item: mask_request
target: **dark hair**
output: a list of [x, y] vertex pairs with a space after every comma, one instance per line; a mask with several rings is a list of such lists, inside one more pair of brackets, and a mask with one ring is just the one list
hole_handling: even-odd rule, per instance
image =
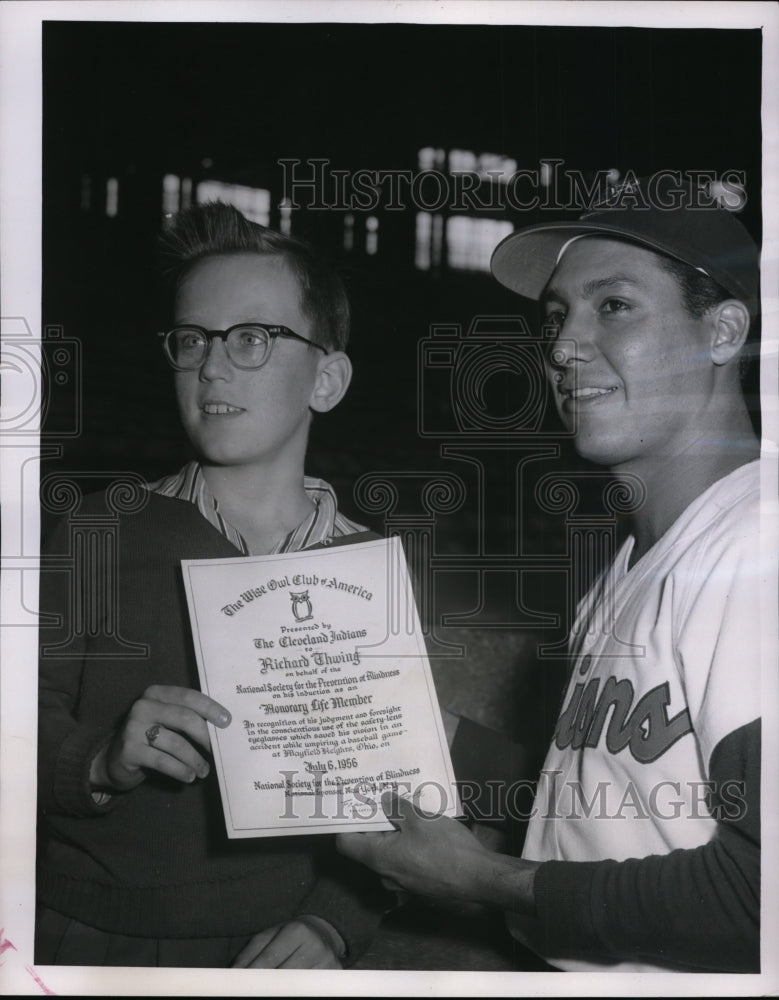
[[193, 266], [205, 257], [241, 253], [252, 253], [283, 257], [291, 268], [301, 288], [301, 306], [304, 313], [314, 321], [314, 341], [331, 350], [343, 350], [348, 342], [350, 319], [349, 303], [343, 283], [333, 268], [308, 244], [248, 220], [233, 206], [218, 201], [192, 207], [177, 214], [159, 238], [160, 263], [163, 276], [177, 289]]
[[[684, 306], [692, 317], [699, 319], [709, 310], [725, 300], [739, 297], [732, 294], [707, 274], [684, 262], [658, 252], [657, 256], [661, 268], [675, 278], [680, 289]], [[749, 371], [758, 335], [758, 323], [754, 318], [750, 324], [750, 329], [739, 359], [739, 373], [742, 383], [745, 382]]]
[[721, 302], [735, 297], [707, 274], [684, 262], [658, 252], [660, 267], [675, 278], [680, 289], [685, 307], [692, 317], [699, 319], [709, 310]]

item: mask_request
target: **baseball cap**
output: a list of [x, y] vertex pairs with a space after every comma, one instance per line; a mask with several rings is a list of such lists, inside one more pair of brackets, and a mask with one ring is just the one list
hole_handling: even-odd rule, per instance
[[536, 224], [516, 231], [498, 244], [491, 258], [491, 273], [506, 287], [531, 299], [540, 298], [567, 243], [577, 236], [596, 235], [628, 241], [675, 258], [705, 272], [732, 296], [744, 302], [753, 316], [757, 314], [759, 302], [759, 251], [746, 229], [733, 213], [690, 182], [666, 173], [632, 181], [610, 192], [609, 197], [575, 220]]

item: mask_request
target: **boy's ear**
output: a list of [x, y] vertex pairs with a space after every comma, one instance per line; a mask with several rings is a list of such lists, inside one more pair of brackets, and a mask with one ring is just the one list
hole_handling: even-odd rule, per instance
[[317, 412], [327, 412], [336, 406], [346, 393], [352, 377], [352, 365], [347, 355], [339, 350], [323, 356], [318, 363], [316, 378], [310, 401], [310, 408]]
[[720, 303], [711, 311], [712, 329], [711, 352], [712, 361], [717, 365], [725, 365], [739, 354], [748, 336], [750, 325], [750, 318], [748, 310], [744, 303], [736, 299], [730, 299]]

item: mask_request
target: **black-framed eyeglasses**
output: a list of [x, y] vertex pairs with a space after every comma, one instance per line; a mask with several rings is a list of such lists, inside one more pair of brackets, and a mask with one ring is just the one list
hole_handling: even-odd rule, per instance
[[201, 368], [207, 357], [210, 343], [216, 337], [222, 338], [228, 358], [236, 368], [247, 370], [259, 369], [269, 360], [275, 339], [281, 337], [299, 340], [327, 353], [324, 347], [295, 333], [286, 326], [254, 323], [244, 323], [234, 325], [225, 330], [210, 330], [195, 324], [180, 325], [159, 333], [167, 360], [175, 370], [186, 371]]

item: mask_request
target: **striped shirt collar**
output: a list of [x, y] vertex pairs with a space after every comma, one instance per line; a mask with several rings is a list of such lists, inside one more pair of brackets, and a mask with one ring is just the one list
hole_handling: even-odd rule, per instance
[[[339, 537], [366, 530], [363, 526], [353, 522], [338, 512], [335, 492], [329, 484], [321, 479], [305, 476], [303, 486], [314, 507], [312, 513], [306, 518], [271, 550], [271, 554], [297, 551]], [[219, 511], [217, 502], [208, 485], [199, 462], [191, 461], [177, 473], [163, 478], [147, 486], [151, 492], [193, 503], [204, 518], [245, 555], [251, 554], [241, 533], [223, 517]]]

